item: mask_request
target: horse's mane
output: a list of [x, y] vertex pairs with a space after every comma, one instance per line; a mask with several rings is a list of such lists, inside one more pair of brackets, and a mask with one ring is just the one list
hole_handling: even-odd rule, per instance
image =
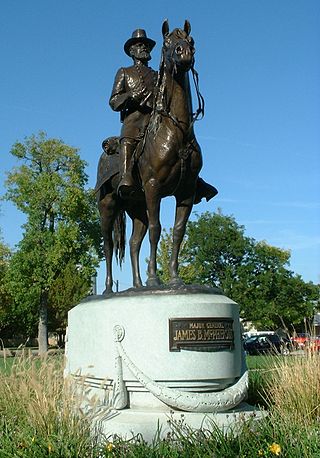
[[[169, 108], [167, 105], [166, 91], [165, 90], [166, 82], [165, 78], [166, 58], [165, 54], [168, 48], [172, 45], [172, 41], [182, 39], [189, 41], [190, 45], [194, 47], [194, 42], [193, 38], [180, 28], [176, 28], [166, 35], [165, 33], [162, 48], [157, 80], [155, 86], [156, 95], [154, 101], [151, 117], [148, 130], [155, 135], [159, 128], [163, 114], [168, 114]], [[193, 65], [192, 65], [191, 70], [198, 100], [198, 107], [195, 113], [192, 114], [192, 125], [198, 118], [201, 114], [201, 120], [204, 115], [204, 99], [199, 90], [198, 78], [198, 74]], [[171, 71], [171, 76], [173, 76], [176, 70], [174, 65]]]

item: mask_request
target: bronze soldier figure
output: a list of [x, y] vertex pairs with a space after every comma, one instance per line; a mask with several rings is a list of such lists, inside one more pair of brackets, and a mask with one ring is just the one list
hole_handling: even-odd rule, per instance
[[132, 176], [133, 158], [133, 154], [138, 143], [143, 137], [149, 121], [152, 110], [154, 96], [153, 92], [158, 74], [147, 65], [151, 57], [151, 51], [155, 45], [155, 41], [147, 37], [145, 30], [141, 29], [137, 29], [133, 33], [131, 38], [127, 40], [124, 46], [125, 53], [133, 59], [133, 65], [126, 68], [120, 68], [116, 74], [111, 96], [109, 102], [112, 109], [121, 113], [121, 121], [123, 124], [120, 136], [120, 169], [121, 179], [118, 189], [118, 193], [124, 198], [128, 197], [134, 192], [135, 184]]
[[[148, 265], [147, 287], [158, 287], [160, 283], [157, 273], [157, 248], [161, 232], [160, 215], [161, 200], [167, 196], [174, 196], [176, 203], [176, 210], [173, 231], [173, 246], [169, 264], [170, 282], [171, 286], [179, 287], [181, 283], [178, 273], [178, 255], [188, 219], [193, 205], [200, 202], [202, 198], [210, 199], [216, 195], [218, 191], [199, 177], [202, 164], [202, 154], [194, 132], [194, 123], [203, 111], [204, 103], [198, 87], [197, 74], [194, 68], [194, 42], [190, 34], [191, 24], [186, 20], [183, 29], [177, 28], [170, 32], [168, 22], [164, 21], [162, 28], [163, 42], [159, 73], [149, 68], [150, 53], [155, 45], [143, 29], [136, 29], [124, 46], [124, 50], [133, 60], [133, 66], [119, 69], [116, 75], [110, 102], [112, 109], [121, 113], [122, 127], [120, 137], [110, 137], [103, 142], [103, 153], [99, 162], [96, 188], [106, 260], [106, 293], [112, 293], [112, 257], [114, 252], [120, 263], [123, 259], [125, 246], [125, 212], [132, 219], [132, 233], [129, 243], [134, 287], [142, 287], [139, 265], [139, 254], [143, 238], [149, 229], [150, 254]], [[192, 107], [192, 97], [189, 80], [189, 71], [193, 74], [199, 107], [194, 114]], [[134, 154], [137, 146], [140, 154]]]
[[[125, 53], [133, 59], [133, 65], [126, 68], [120, 68], [116, 75], [109, 103], [111, 107], [114, 111], [120, 111], [120, 119], [123, 124], [120, 136], [120, 171], [121, 179], [118, 188], [118, 194], [125, 199], [133, 197], [136, 186], [132, 175], [133, 161], [133, 154], [139, 141], [143, 138], [144, 134], [149, 122], [153, 106], [154, 96], [154, 90], [157, 78], [157, 72], [149, 67], [148, 63], [151, 59], [151, 52], [156, 43], [153, 39], [148, 38], [144, 29], [137, 29], [132, 33], [132, 37], [125, 42], [124, 47]], [[217, 194], [217, 190], [212, 186], [204, 181], [202, 178], [198, 177], [194, 204], [200, 203], [202, 198], [209, 200]]]

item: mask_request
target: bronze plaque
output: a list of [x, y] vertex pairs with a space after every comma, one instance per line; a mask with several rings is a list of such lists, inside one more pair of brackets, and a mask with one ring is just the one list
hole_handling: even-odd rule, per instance
[[180, 349], [198, 351], [215, 351], [235, 348], [234, 347], [234, 342], [233, 319], [229, 318], [213, 318], [202, 317], [198, 318], [175, 318], [169, 319], [169, 347], [170, 351], [180, 351]]

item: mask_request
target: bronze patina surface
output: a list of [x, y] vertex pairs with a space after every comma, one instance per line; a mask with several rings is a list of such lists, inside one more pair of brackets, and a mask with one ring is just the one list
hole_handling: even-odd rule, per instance
[[[201, 150], [194, 133], [194, 123], [204, 112], [204, 102], [198, 87], [198, 78], [194, 68], [194, 41], [190, 34], [191, 28], [190, 23], [186, 20], [183, 29], [177, 28], [170, 32], [168, 22], [164, 21], [162, 28], [163, 42], [159, 71], [155, 72], [148, 65], [155, 42], [149, 38], [143, 29], [136, 29], [124, 45], [125, 53], [133, 59], [133, 66], [119, 69], [116, 75], [110, 99], [110, 105], [113, 110], [120, 112], [122, 127], [120, 137], [111, 137], [103, 142], [104, 152], [99, 163], [96, 189], [99, 209], [106, 261], [106, 294], [112, 292], [112, 256], [114, 251], [121, 263], [124, 257], [125, 239], [125, 213], [129, 215], [133, 224], [132, 234], [129, 242], [134, 288], [142, 287], [139, 262], [139, 254], [143, 237], [149, 230], [150, 252], [147, 273], [147, 287], [158, 287], [160, 283], [157, 273], [156, 255], [161, 232], [160, 213], [161, 199], [167, 196], [174, 196], [176, 201], [176, 211], [173, 229], [173, 247], [169, 266], [171, 286], [178, 287], [182, 282], [178, 274], [178, 255], [188, 219], [194, 204], [200, 202], [202, 198], [210, 199], [217, 194], [217, 190], [199, 177], [202, 164]], [[198, 109], [193, 113], [189, 76], [190, 71], [193, 76], [198, 102]]]

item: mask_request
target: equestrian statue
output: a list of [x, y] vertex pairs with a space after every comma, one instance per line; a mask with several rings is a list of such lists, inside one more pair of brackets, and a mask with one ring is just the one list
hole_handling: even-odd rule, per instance
[[[211, 199], [219, 191], [199, 177], [202, 164], [201, 150], [194, 133], [194, 122], [204, 114], [204, 101], [198, 87], [198, 77], [194, 67], [194, 39], [190, 36], [191, 26], [186, 19], [183, 29], [176, 28], [170, 33], [167, 19], [162, 25], [163, 44], [159, 71], [155, 72], [148, 65], [151, 51], [155, 45], [155, 41], [149, 38], [143, 29], [136, 29], [124, 45], [124, 52], [133, 59], [133, 65], [126, 68], [120, 68], [116, 75], [109, 103], [112, 109], [119, 112], [122, 125], [120, 137], [109, 137], [102, 143], [103, 151], [99, 162], [96, 189], [106, 261], [106, 287], [105, 294], [111, 293], [113, 284], [112, 269], [113, 251], [121, 264], [124, 258], [125, 240], [125, 213], [132, 219], [132, 232], [129, 243], [133, 280], [133, 286], [137, 288], [142, 287], [139, 265], [139, 254], [143, 237], [149, 230], [150, 252], [147, 273], [147, 287], [157, 287], [161, 284], [157, 274], [156, 254], [161, 232], [160, 213], [161, 199], [167, 196], [174, 196], [176, 200], [176, 210], [173, 231], [173, 245], [169, 268], [171, 286], [179, 286], [183, 283], [178, 274], [178, 255], [193, 205], [200, 202], [202, 198]], [[198, 109], [193, 113], [189, 75], [190, 70], [192, 74], [198, 101]]]

